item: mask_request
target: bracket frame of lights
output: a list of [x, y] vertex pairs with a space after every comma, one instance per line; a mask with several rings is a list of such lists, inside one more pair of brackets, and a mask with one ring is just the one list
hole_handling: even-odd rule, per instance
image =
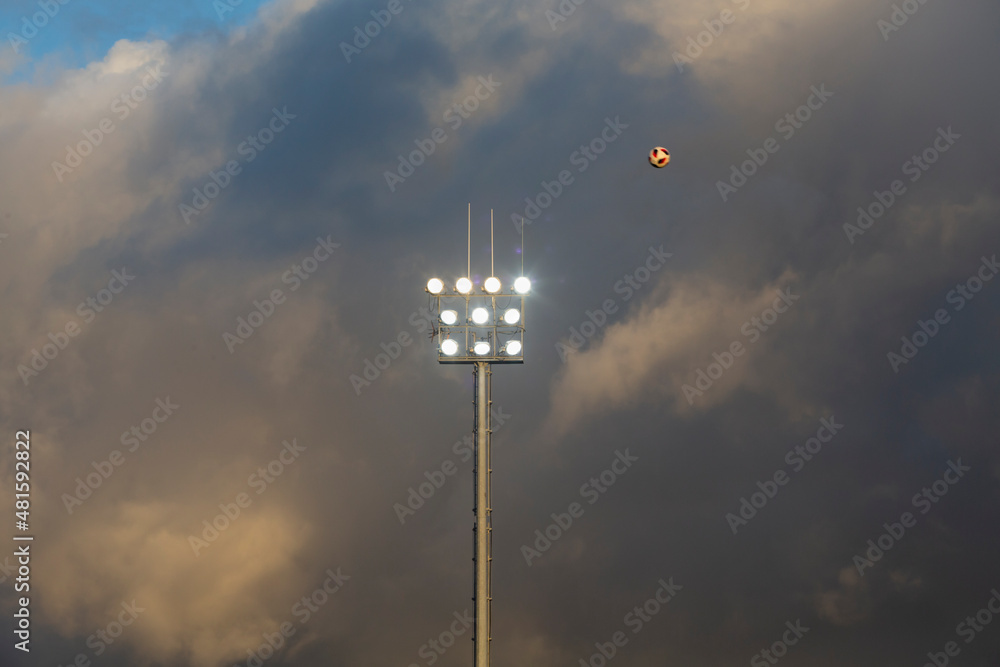
[[[432, 312], [435, 316], [441, 342], [438, 346], [438, 362], [444, 364], [473, 364], [479, 362], [502, 364], [524, 364], [523, 341], [525, 326], [525, 298], [530, 291], [530, 287], [522, 293], [515, 290], [503, 291], [500, 284], [495, 291], [491, 292], [481, 285], [463, 293], [456, 286], [448, 287], [443, 284], [437, 292], [430, 290], [432, 279], [424, 290], [435, 300]], [[445, 340], [455, 340], [459, 346], [455, 354], [449, 355], [441, 350]], [[440, 316], [449, 309], [458, 315], [454, 324], [447, 324]], [[487, 319], [481, 324], [473, 320], [473, 312], [479, 309], [486, 309]], [[474, 350], [476, 344], [485, 342], [490, 346], [485, 354], [477, 354]], [[519, 315], [513, 324], [504, 318], [508, 310], [516, 310]], [[512, 341], [516, 343], [517, 353], [509, 353], [508, 346]]]

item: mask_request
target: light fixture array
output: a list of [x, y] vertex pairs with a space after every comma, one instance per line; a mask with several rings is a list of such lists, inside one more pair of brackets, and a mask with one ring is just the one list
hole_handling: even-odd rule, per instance
[[[447, 289], [445, 281], [439, 278], [430, 278], [425, 290], [436, 298], [438, 305], [438, 323], [441, 340], [439, 350], [441, 356], [456, 359], [488, 357], [496, 348], [496, 356], [509, 361], [522, 360], [523, 308], [524, 297], [531, 291], [531, 280], [523, 275], [510, 282], [510, 292], [503, 292], [503, 282], [496, 276], [487, 277], [477, 291], [470, 277], [463, 276], [454, 281], [453, 288]], [[457, 339], [465, 337], [467, 343], [464, 356], [461, 342]], [[464, 319], [459, 312], [465, 313]]]

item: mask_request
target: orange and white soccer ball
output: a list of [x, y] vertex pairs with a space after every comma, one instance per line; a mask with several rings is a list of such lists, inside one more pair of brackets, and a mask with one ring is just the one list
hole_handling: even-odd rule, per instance
[[670, 155], [668, 150], [662, 147], [656, 147], [650, 151], [649, 157], [649, 161], [652, 166], [659, 168], [665, 167], [670, 162]]

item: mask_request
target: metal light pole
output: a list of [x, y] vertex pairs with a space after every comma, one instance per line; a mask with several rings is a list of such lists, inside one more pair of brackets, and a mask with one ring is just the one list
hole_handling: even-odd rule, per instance
[[474, 587], [475, 613], [474, 650], [476, 667], [489, 667], [491, 632], [491, 569], [492, 553], [491, 500], [491, 370], [489, 362], [477, 361], [474, 366], [476, 419], [474, 426], [476, 447], [475, 482], [475, 499], [474, 552], [475, 578]]
[[[530, 291], [530, 281], [522, 275], [516, 279], [508, 291], [502, 291], [503, 285], [493, 272], [492, 251], [493, 222], [491, 213], [491, 274], [476, 291], [471, 279], [471, 204], [469, 210], [469, 256], [466, 275], [456, 280], [454, 289], [446, 289], [443, 281], [434, 277], [428, 282], [426, 290], [434, 300], [439, 320], [438, 331], [441, 341], [438, 353], [439, 364], [473, 364], [475, 417], [474, 428], [475, 451], [474, 558], [475, 570], [474, 577], [475, 625], [473, 634], [475, 667], [489, 667], [491, 632], [491, 563], [492, 559], [491, 490], [491, 364], [523, 364], [524, 306], [525, 295]], [[522, 223], [522, 274], [523, 270], [523, 227]], [[445, 308], [452, 303], [457, 305], [453, 308]]]

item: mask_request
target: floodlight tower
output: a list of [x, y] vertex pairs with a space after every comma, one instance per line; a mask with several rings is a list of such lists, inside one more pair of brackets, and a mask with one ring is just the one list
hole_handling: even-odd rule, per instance
[[524, 302], [532, 284], [523, 274], [523, 223], [521, 251], [522, 261], [521, 274], [505, 292], [493, 269], [493, 222], [491, 210], [491, 273], [477, 290], [471, 278], [471, 203], [469, 209], [469, 252], [466, 273], [455, 281], [454, 288], [447, 288], [442, 280], [434, 277], [428, 281], [426, 290], [434, 299], [439, 321], [440, 346], [438, 352], [439, 364], [473, 364], [475, 417], [474, 428], [475, 451], [474, 558], [475, 567], [474, 588], [475, 614], [474, 638], [474, 667], [489, 667], [491, 632], [491, 562], [492, 558], [491, 491], [491, 364], [523, 364]]

